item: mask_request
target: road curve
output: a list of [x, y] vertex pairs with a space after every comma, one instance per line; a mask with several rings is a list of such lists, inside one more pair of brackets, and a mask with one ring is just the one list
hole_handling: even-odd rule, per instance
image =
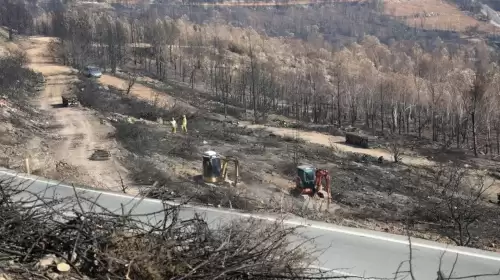
[[[290, 217], [284, 220], [285, 225], [294, 226], [303, 225], [299, 230], [306, 238], [315, 238], [314, 242], [317, 247], [324, 250], [319, 256], [317, 266], [322, 268], [336, 270], [339, 274], [351, 276], [365, 276], [367, 280], [373, 277], [394, 278], [394, 274], [400, 263], [408, 260], [408, 242], [406, 237], [366, 230], [355, 229]], [[425, 280], [436, 279], [436, 273], [442, 256], [442, 271], [449, 272], [456, 258], [458, 258], [454, 271], [454, 277], [460, 277], [479, 274], [491, 274], [498, 273], [500, 266], [500, 254], [468, 248], [448, 246], [438, 243], [412, 238], [413, 252], [413, 267], [416, 280]], [[85, 197], [110, 210], [119, 212], [133, 208], [132, 213], [137, 215], [161, 212], [164, 203], [172, 205], [180, 205], [175, 202], [163, 202], [159, 200], [133, 197], [127, 195], [80, 187], [74, 187], [55, 181], [19, 173], [11, 170], [0, 168], [0, 182], [26, 186], [27, 192], [43, 194], [44, 197], [52, 198], [75, 197], [75, 190], [80, 197]], [[237, 219], [252, 218], [271, 221], [275, 221], [281, 218], [277, 216], [245, 213], [233, 210], [186, 205], [181, 208], [180, 215], [182, 219], [188, 219], [196, 213], [203, 215], [210, 224], [222, 223]], [[164, 217], [159, 214], [141, 219], [160, 220]], [[500, 279], [499, 275], [488, 277], [479, 277], [474, 279]], [[406, 263], [401, 270], [408, 270]]]

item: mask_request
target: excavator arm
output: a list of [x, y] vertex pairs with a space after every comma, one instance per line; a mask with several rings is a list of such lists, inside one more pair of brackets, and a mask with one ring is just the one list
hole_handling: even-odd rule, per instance
[[234, 183], [235, 187], [238, 183], [239, 175], [239, 170], [240, 166], [239, 165], [239, 161], [236, 157], [228, 156], [223, 158], [222, 159], [222, 171], [221, 173], [223, 180], [226, 180], [227, 178], [228, 163], [230, 162], [234, 162], [235, 166], [235, 176]]
[[[328, 199], [331, 198], [330, 189], [330, 184], [331, 178], [328, 171], [324, 169], [318, 169], [316, 170], [315, 183], [316, 193], [318, 193], [318, 195], [323, 195], [323, 192], [326, 192]], [[323, 178], [325, 182], [324, 186], [323, 184]]]

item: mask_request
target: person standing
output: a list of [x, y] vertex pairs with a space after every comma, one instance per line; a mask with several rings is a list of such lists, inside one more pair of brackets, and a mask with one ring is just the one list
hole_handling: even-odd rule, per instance
[[181, 127], [182, 131], [183, 132], [187, 133], [187, 119], [185, 115], [183, 115], [182, 123]]
[[172, 128], [172, 133], [176, 133], [177, 125], [177, 123], [174, 117], [173, 117], [171, 121], [170, 121]]

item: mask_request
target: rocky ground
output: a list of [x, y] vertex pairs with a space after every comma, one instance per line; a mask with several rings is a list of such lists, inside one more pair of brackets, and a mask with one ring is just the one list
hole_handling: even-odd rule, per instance
[[[141, 193], [147, 196], [169, 200], [188, 200], [193, 203], [252, 211], [283, 212], [340, 224], [404, 234], [410, 216], [414, 235], [450, 243], [443, 231], [444, 224], [432, 217], [432, 209], [425, 204], [437, 195], [435, 188], [440, 162], [421, 156], [406, 146], [401, 164], [388, 161], [391, 155], [381, 138], [379, 147], [367, 150], [344, 145], [342, 135], [345, 131], [336, 131], [335, 136], [320, 132], [294, 129], [281, 124], [292, 121], [278, 116], [270, 116], [269, 123], [256, 125], [249, 122], [248, 117], [240, 108], [230, 107], [226, 118], [221, 114], [222, 104], [204, 97], [203, 93], [175, 84], [163, 84], [151, 79], [142, 78], [126, 93], [127, 73], [122, 72], [114, 76], [106, 74], [98, 82], [80, 77], [69, 67], [58, 65], [51, 60], [41, 61], [51, 39], [37, 37], [21, 42], [20, 47], [27, 50], [32, 62], [30, 66], [46, 75], [47, 83], [39, 98], [34, 98], [31, 106], [22, 109], [11, 100], [7, 100], [9, 106], [0, 108], [12, 115], [12, 107], [19, 114], [4, 123], [12, 138], [3, 140], [5, 153], [9, 159], [3, 166], [23, 171], [24, 153], [28, 152], [32, 158], [32, 172], [48, 177], [133, 194]], [[320, 201], [302, 199], [293, 195], [296, 163], [309, 163], [331, 171], [333, 200], [328, 208]], [[201, 172], [201, 153], [207, 150], [214, 150], [226, 156], [238, 156], [241, 166], [241, 184], [236, 187], [222, 186], [208, 186], [196, 181]], [[494, 248], [498, 242], [493, 226], [488, 232], [481, 226], [471, 229], [487, 236], [481, 240], [474, 240], [474, 246]], [[188, 115], [188, 133], [171, 134], [169, 125], [159, 120], [179, 119], [182, 114]], [[77, 108], [58, 108], [61, 93], [70, 91], [76, 93], [83, 107]], [[91, 156], [97, 149], [110, 154], [110, 160], [92, 161]], [[482, 216], [480, 225], [491, 225], [497, 212]], [[16, 131], [15, 120], [21, 120], [23, 127]], [[485, 206], [490, 213], [490, 207], [486, 199]], [[387, 160], [379, 162], [380, 155]]]

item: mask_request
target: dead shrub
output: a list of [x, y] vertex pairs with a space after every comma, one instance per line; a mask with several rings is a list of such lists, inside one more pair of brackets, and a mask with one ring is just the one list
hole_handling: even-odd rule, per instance
[[402, 159], [403, 147], [403, 141], [400, 136], [395, 135], [391, 135], [390, 137], [389, 150], [391, 153], [394, 163], [398, 163]]
[[36, 86], [41, 83], [40, 74], [33, 71], [25, 67], [28, 62], [27, 54], [23, 51], [11, 51], [5, 56], [0, 56], [0, 92], [12, 100], [24, 100], [25, 98], [33, 96], [38, 93], [36, 89]]
[[489, 205], [486, 201], [485, 196], [491, 185], [486, 182], [483, 176], [469, 172], [468, 170], [455, 166], [450, 167], [442, 166], [437, 168], [431, 183], [432, 183], [428, 190], [433, 195], [427, 196], [423, 196], [418, 204], [413, 211], [412, 218], [416, 224], [421, 219], [427, 222], [431, 222], [433, 226], [432, 228], [442, 235], [445, 236], [460, 246], [467, 246], [480, 247], [486, 245], [496, 239], [496, 233], [498, 230], [496, 219], [500, 213], [496, 205]]
[[171, 148], [169, 152], [169, 154], [180, 157], [186, 159], [198, 159], [199, 157], [199, 150], [192, 137], [187, 136], [179, 139], [176, 139], [176, 141], [172, 143], [170, 143]]
[[[114, 113], [130, 116], [140, 119], [140, 118], [152, 121], [156, 121], [160, 117], [166, 120], [172, 118], [172, 116], [177, 116], [175, 108], [167, 109], [155, 107], [151, 103], [123, 93], [111, 87], [107, 91], [105, 88], [101, 87], [91, 80], [86, 80], [75, 87], [77, 97], [83, 106], [90, 107], [99, 111], [105, 114]], [[81, 89], [82, 87], [83, 91], [77, 89]]]
[[296, 175], [297, 177], [297, 165], [299, 164], [292, 162], [282, 162], [281, 164], [277, 166], [277, 168], [278, 172], [286, 176], [291, 178], [295, 178]]
[[242, 46], [234, 42], [229, 42], [228, 45], [228, 50], [232, 52], [237, 54], [242, 55], [246, 53], [246, 49]]
[[134, 162], [134, 164], [130, 164], [127, 166], [130, 172], [131, 179], [136, 183], [140, 185], [152, 185], [156, 183], [159, 186], [168, 185], [173, 181], [164, 172], [156, 168], [153, 163], [149, 161], [142, 158], [133, 157], [129, 157], [125, 162]]
[[[314, 251], [295, 246], [296, 242], [295, 228], [285, 227], [279, 222], [269, 223], [252, 219], [210, 226], [200, 217], [195, 215], [190, 220], [180, 220], [178, 207], [165, 207], [163, 211], [139, 216], [130, 215], [128, 211], [120, 209], [115, 213], [76, 194], [71, 198], [39, 198], [32, 194], [29, 200], [14, 200], [15, 196], [23, 192], [23, 187], [4, 181], [0, 183], [0, 232], [1, 236], [0, 249], [3, 260], [13, 260], [24, 267], [26, 272], [33, 271], [33, 264], [48, 254], [52, 254], [70, 266], [70, 273], [81, 279], [86, 277], [92, 279], [148, 279], [152, 280], [197, 278], [198, 279], [245, 279], [249, 277], [255, 279], [307, 279], [320, 276], [319, 271], [307, 268], [315, 261]], [[162, 223], [146, 222], [153, 217], [163, 216], [166, 222]], [[9, 269], [4, 262], [0, 262], [0, 269]], [[34, 276], [40, 275], [38, 270]]]

